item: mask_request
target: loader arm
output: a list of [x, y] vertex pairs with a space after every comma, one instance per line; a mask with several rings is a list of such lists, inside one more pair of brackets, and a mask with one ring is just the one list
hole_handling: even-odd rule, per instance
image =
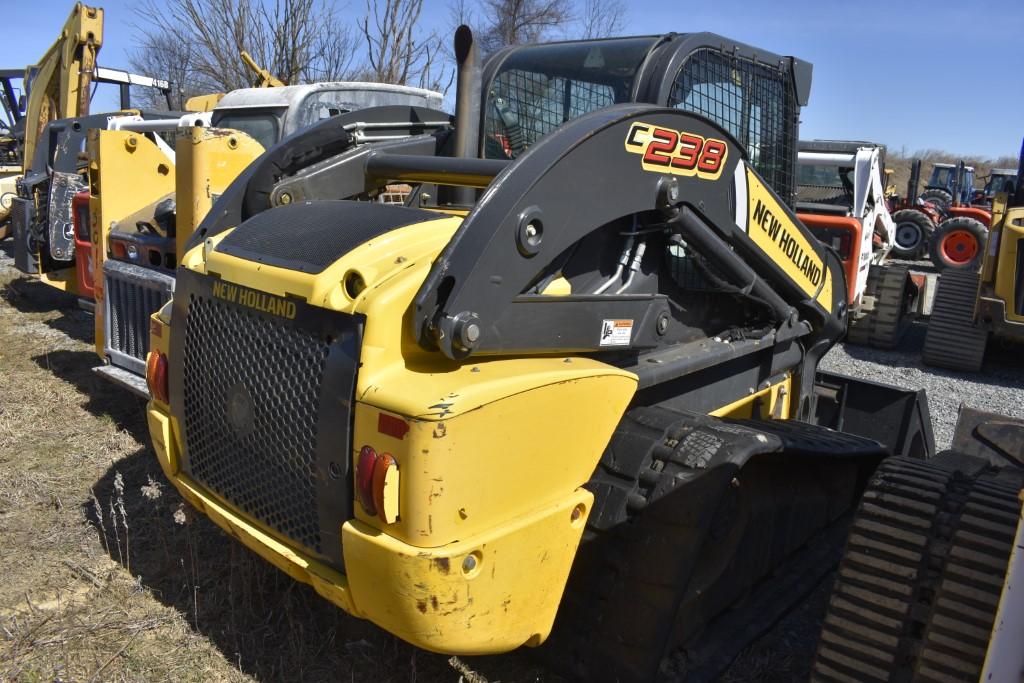
[[450, 359], [477, 353], [602, 351], [598, 332], [604, 319], [648, 320], [650, 329], [637, 329], [630, 348], [657, 348], [658, 324], [667, 306], [658, 294], [601, 295], [597, 306], [592, 291], [559, 298], [523, 295], [528, 285], [550, 270], [566, 250], [613, 219], [647, 214], [652, 230], [659, 228], [690, 245], [721, 270], [738, 290], [766, 303], [777, 323], [785, 319], [798, 306], [818, 334], [833, 336], [844, 315], [839, 295], [845, 290], [836, 258], [828, 254], [751, 168], [742, 149], [727, 132], [698, 114], [624, 103], [577, 118], [540, 141], [497, 176], [440, 255], [415, 299], [414, 333], [424, 347], [438, 346]]

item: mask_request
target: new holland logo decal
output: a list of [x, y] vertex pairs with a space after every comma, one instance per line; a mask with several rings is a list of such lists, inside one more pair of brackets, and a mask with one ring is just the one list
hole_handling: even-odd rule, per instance
[[642, 168], [647, 171], [686, 176], [696, 176], [702, 179], [715, 180], [720, 177], [728, 154], [728, 146], [725, 141], [713, 138], [707, 138], [685, 131], [679, 131], [641, 122], [634, 122], [625, 140], [625, 151], [641, 155]]
[[808, 236], [788, 214], [785, 209], [751, 169], [747, 167], [748, 218], [747, 222], [749, 238], [808, 296], [815, 299], [828, 311], [832, 311], [832, 280], [826, 263], [814, 248]]
[[217, 281], [212, 284], [212, 293], [214, 297], [233, 304], [237, 304], [254, 310], [289, 319], [294, 319], [297, 312], [296, 303], [286, 299], [233, 284]]

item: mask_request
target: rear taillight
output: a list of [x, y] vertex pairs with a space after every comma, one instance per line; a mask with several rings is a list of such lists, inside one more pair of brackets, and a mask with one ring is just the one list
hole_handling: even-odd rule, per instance
[[168, 361], [166, 355], [158, 351], [150, 351], [147, 357], [146, 370], [146, 377], [147, 383], [151, 396], [156, 400], [166, 404], [169, 403], [168, 378]]
[[361, 448], [356, 465], [355, 481], [356, 485], [356, 497], [366, 514], [377, 517], [386, 524], [391, 524], [398, 519], [398, 467], [394, 457], [386, 453], [378, 454], [371, 446], [367, 445]]
[[376, 515], [376, 508], [374, 504], [373, 487], [373, 472], [378, 456], [375, 450], [369, 446], [363, 446], [360, 451], [356, 468], [356, 495], [360, 504], [368, 515]]

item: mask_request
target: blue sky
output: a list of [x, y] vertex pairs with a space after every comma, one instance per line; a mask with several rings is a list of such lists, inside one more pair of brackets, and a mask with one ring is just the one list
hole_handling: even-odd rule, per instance
[[[897, 150], [944, 149], [954, 153], [993, 157], [1017, 154], [1024, 131], [1024, 76], [1019, 69], [1021, 36], [1024, 31], [1024, 3], [1019, 0], [990, 4], [966, 1], [882, 0], [642, 0], [629, 2], [625, 34], [711, 31], [782, 54], [792, 54], [815, 64], [810, 105], [803, 110], [801, 137], [868, 139], [882, 142]], [[53, 40], [71, 8], [71, 0], [0, 0], [7, 29], [0, 44], [0, 68], [18, 68], [38, 59]], [[94, 0], [106, 10], [105, 40], [100, 55], [100, 65], [126, 69], [135, 26], [142, 20], [133, 13], [134, 0]], [[441, 28], [449, 23], [449, 0], [425, 0], [424, 28]], [[93, 111], [116, 107], [116, 89], [110, 87], [94, 101]], [[350, 0], [347, 10], [359, 16], [363, 10], [362, 0]]]

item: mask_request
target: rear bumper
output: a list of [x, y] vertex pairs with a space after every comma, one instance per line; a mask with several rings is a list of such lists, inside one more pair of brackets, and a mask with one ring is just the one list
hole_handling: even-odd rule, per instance
[[471, 537], [436, 548], [412, 546], [357, 520], [348, 520], [341, 528], [345, 574], [296, 550], [232, 508], [180, 471], [177, 442], [172, 421], [164, 407], [151, 401], [147, 411], [150, 431], [158, 459], [168, 478], [193, 506], [256, 553], [298, 581], [311, 585], [318, 593], [352, 615], [369, 620], [415, 646], [448, 654], [488, 654], [508, 651], [523, 645], [539, 645], [549, 634], [593, 498], [590, 492], [579, 488], [560, 500]]

